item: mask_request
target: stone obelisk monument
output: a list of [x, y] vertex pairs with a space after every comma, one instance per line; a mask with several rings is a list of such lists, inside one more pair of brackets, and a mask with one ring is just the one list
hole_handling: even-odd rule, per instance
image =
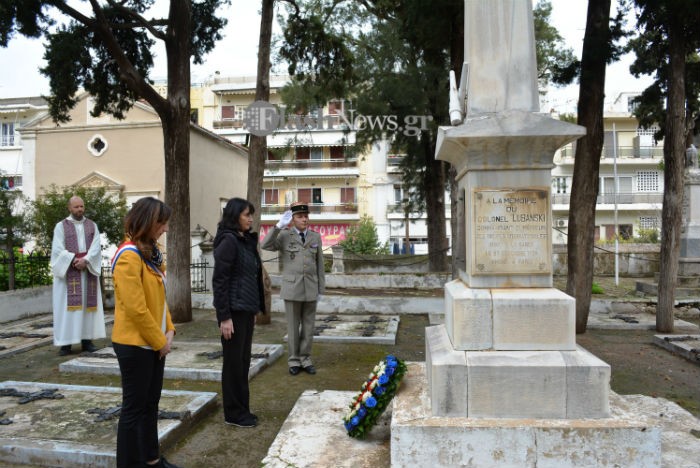
[[408, 374], [405, 387], [395, 399], [391, 433], [392, 466], [658, 466], [660, 462], [660, 432], [628, 416], [614, 415], [609, 403], [610, 366], [575, 344], [575, 299], [552, 287], [551, 172], [555, 150], [586, 133], [584, 128], [539, 114], [532, 2], [528, 0], [465, 0], [465, 65], [459, 91], [454, 83], [449, 109], [453, 126], [439, 128], [436, 157], [456, 167], [459, 190], [465, 201], [466, 267], [456, 280], [445, 285], [445, 325], [426, 328], [426, 361], [424, 375]]

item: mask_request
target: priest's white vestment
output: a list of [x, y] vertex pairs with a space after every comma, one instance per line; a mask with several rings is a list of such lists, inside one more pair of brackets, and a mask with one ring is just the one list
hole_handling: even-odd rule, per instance
[[[78, 221], [69, 216], [67, 220], [75, 226], [79, 251], [84, 253], [87, 260], [87, 269], [80, 272], [82, 295], [82, 306], [77, 309], [69, 310], [68, 303], [68, 284], [66, 276], [76, 254], [66, 249], [65, 234], [62, 220], [55, 226], [52, 244], [51, 261], [51, 266], [53, 274], [53, 323], [54, 345], [61, 346], [80, 343], [81, 341], [102, 338], [106, 336], [103, 306], [99, 282], [99, 278], [101, 274], [101, 251], [99, 230], [95, 224], [95, 231], [91, 244], [86, 247], [85, 228], [86, 217]], [[98, 278], [97, 293], [97, 301], [95, 310], [89, 311], [87, 306], [88, 280], [88, 272]]]

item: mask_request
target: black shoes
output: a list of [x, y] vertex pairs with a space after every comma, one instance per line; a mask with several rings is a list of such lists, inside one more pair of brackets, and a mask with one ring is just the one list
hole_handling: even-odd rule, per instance
[[82, 347], [82, 351], [92, 353], [97, 351], [98, 349], [93, 343], [91, 340], [82, 340], [81, 343]]
[[289, 367], [289, 373], [294, 376], [295, 375], [299, 374], [302, 370], [309, 374], [313, 375], [316, 374], [316, 370], [314, 366], [310, 365], [305, 367], [295, 366]]
[[[81, 340], [82, 351], [92, 353], [97, 351], [98, 349], [91, 340]], [[72, 347], [69, 343], [69, 345], [65, 345], [60, 347], [59, 352], [59, 356], [66, 356], [72, 354]]]
[[257, 426], [257, 418], [254, 414], [250, 414], [238, 420], [225, 420], [225, 424], [245, 428], [251, 428]]

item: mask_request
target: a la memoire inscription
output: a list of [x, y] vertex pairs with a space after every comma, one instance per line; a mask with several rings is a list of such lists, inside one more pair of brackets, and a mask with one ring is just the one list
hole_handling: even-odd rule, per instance
[[551, 273], [551, 256], [549, 189], [478, 189], [473, 190], [472, 198], [473, 208], [472, 231], [473, 235], [472, 250], [471, 275], [513, 274], [540, 274]]

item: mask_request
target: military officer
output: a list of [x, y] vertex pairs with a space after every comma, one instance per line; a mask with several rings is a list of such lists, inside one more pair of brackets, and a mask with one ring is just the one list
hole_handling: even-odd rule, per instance
[[290, 209], [284, 212], [276, 226], [265, 237], [261, 245], [262, 249], [279, 252], [282, 274], [282, 282], [280, 296], [284, 301], [288, 325], [288, 358], [289, 374], [296, 375], [302, 371], [312, 374], [317, 373], [310, 356], [315, 324], [315, 315], [318, 297], [325, 291], [325, 278], [321, 234], [309, 229], [309, 211], [307, 203], [295, 202], [290, 205]]

